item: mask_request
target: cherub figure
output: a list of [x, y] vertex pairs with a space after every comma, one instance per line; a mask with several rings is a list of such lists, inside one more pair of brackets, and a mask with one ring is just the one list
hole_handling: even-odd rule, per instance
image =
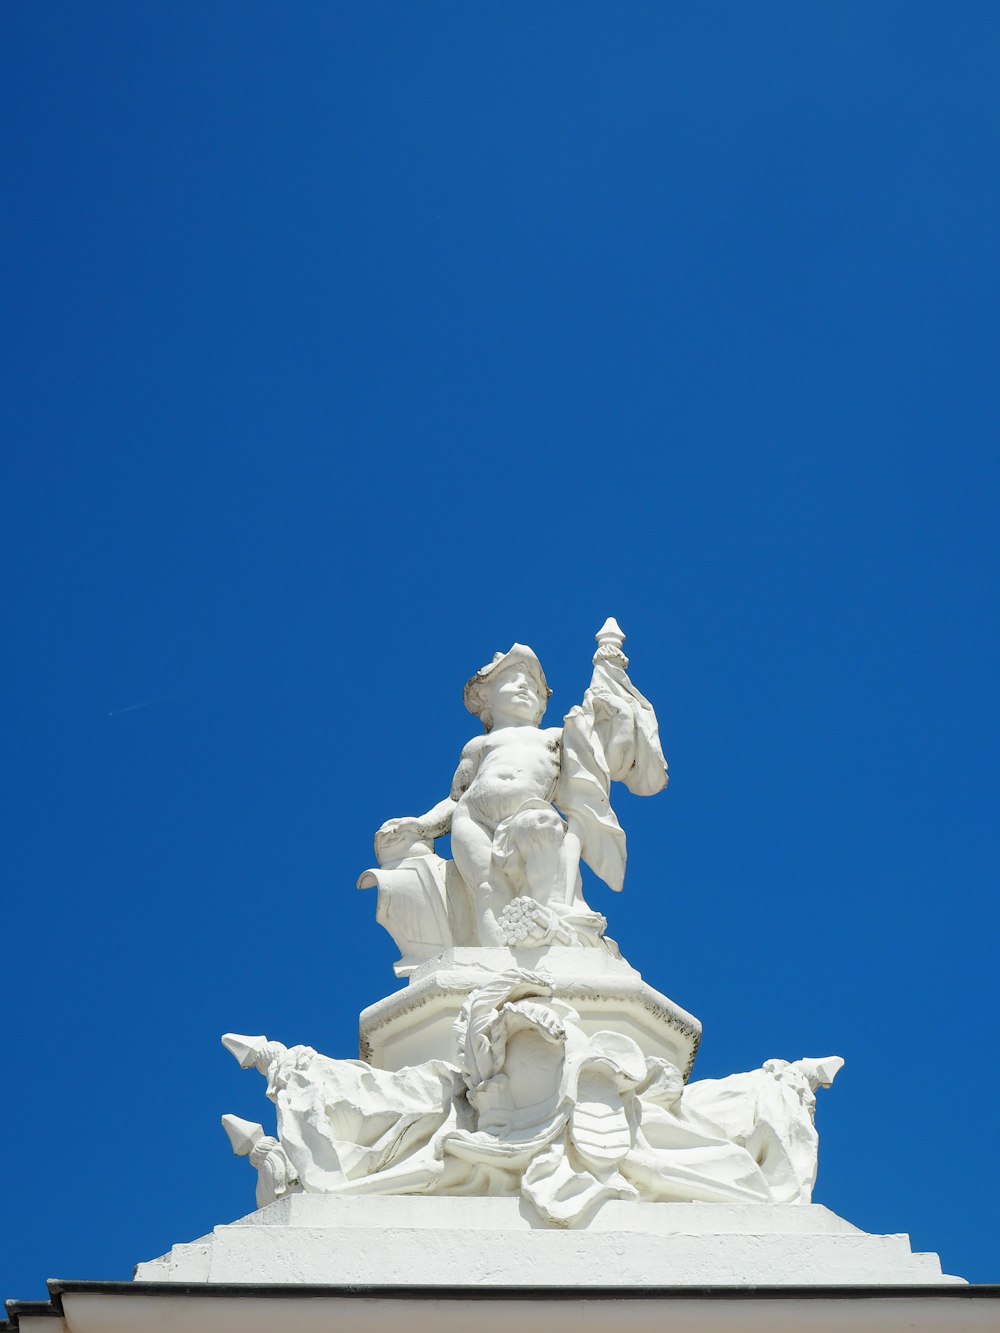
[[375, 837], [380, 866], [408, 864], [405, 859], [433, 854], [433, 840], [450, 832], [454, 862], [471, 903], [475, 942], [482, 945], [597, 942], [605, 922], [583, 900], [579, 866], [582, 858], [613, 890], [622, 888], [625, 862], [624, 835], [609, 803], [610, 780], [623, 780], [637, 794], [652, 794], [667, 785], [667, 773], [652, 707], [628, 681], [621, 629], [610, 619], [599, 633], [592, 681], [582, 704], [571, 710], [561, 728], [540, 726], [551, 694], [539, 659], [528, 646], [515, 643], [507, 653], [499, 653], [466, 683], [464, 706], [482, 721], [484, 732], [464, 746], [449, 796], [419, 817], [387, 821]]

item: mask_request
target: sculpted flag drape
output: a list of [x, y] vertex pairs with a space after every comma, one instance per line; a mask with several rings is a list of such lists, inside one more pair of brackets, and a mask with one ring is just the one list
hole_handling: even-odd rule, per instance
[[634, 795], [653, 795], [667, 786], [668, 775], [653, 707], [631, 682], [623, 668], [608, 662], [598, 662], [583, 702], [571, 709], [564, 719], [562, 769], [555, 803], [566, 817], [570, 832], [580, 839], [582, 860], [612, 889], [619, 892], [623, 886], [626, 857], [626, 837], [609, 803], [610, 781], [622, 781]]
[[459, 1071], [448, 1062], [432, 1060], [394, 1072], [375, 1069], [362, 1060], [332, 1060], [305, 1046], [279, 1050], [269, 1069], [269, 1086], [276, 1105], [279, 1138], [305, 1193], [350, 1192], [353, 1183], [359, 1192], [379, 1192], [380, 1184], [388, 1189], [406, 1167], [412, 1167], [410, 1188], [424, 1189], [440, 1171], [440, 1163], [425, 1152], [436, 1131], [455, 1125], [464, 1089]]

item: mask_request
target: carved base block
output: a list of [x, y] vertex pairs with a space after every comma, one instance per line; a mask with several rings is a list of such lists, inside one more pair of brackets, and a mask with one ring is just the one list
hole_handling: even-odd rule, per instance
[[348, 1198], [294, 1195], [136, 1268], [136, 1281], [194, 1283], [309, 1283], [405, 1286], [592, 1287], [790, 1286], [854, 1284], [922, 1286], [962, 1281], [942, 1274], [937, 1255], [913, 1253], [906, 1235], [869, 1236], [822, 1206], [608, 1203], [586, 1230], [538, 1229], [519, 1200], [511, 1198]]
[[701, 1022], [647, 984], [633, 967], [603, 949], [549, 947], [541, 949], [479, 948], [452, 948], [414, 971], [407, 987], [366, 1008], [359, 1017], [359, 1055], [376, 1067], [392, 1071], [433, 1059], [458, 1060], [453, 1026], [468, 995], [499, 974], [518, 967], [540, 975], [552, 984], [554, 997], [567, 1000], [579, 1012], [582, 1028], [588, 1035], [608, 1029], [632, 1038], [645, 1055], [667, 1059], [689, 1078], [701, 1036]]

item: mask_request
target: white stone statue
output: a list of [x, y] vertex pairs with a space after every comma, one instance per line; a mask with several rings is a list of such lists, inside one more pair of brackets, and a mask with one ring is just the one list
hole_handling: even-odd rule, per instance
[[[610, 618], [599, 632], [592, 679], [582, 703], [571, 710], [560, 727], [540, 727], [551, 692], [535, 652], [520, 643], [497, 655], [464, 686], [464, 706], [482, 721], [485, 732], [464, 746], [449, 796], [422, 815], [388, 820], [375, 835], [379, 867], [362, 874], [358, 887], [379, 886], [378, 920], [392, 933], [405, 958], [423, 959], [452, 944], [488, 946], [599, 945], [607, 922], [584, 901], [579, 867], [582, 859], [612, 890], [622, 890], [626, 860], [625, 837], [609, 801], [610, 781], [621, 781], [635, 794], [652, 795], [666, 787], [668, 779], [653, 708], [629, 681], [621, 629]], [[454, 867], [435, 854], [434, 840], [450, 832]]]
[[[580, 866], [583, 861], [614, 891], [623, 888], [626, 838], [610, 805], [610, 782], [621, 781], [636, 794], [652, 794], [666, 787], [667, 773], [652, 707], [628, 680], [620, 627], [610, 619], [599, 632], [592, 679], [583, 701], [555, 729], [540, 726], [550, 693], [538, 657], [523, 644], [499, 654], [465, 685], [465, 706], [482, 721], [485, 733], [464, 746], [450, 795], [421, 816], [387, 821], [376, 834], [377, 867], [363, 873], [358, 886], [378, 889], [377, 917], [400, 946], [407, 987], [369, 1007], [362, 1016], [361, 1059], [330, 1059], [311, 1048], [228, 1034], [222, 1041], [244, 1067], [261, 1071], [276, 1111], [277, 1135], [231, 1115], [222, 1119], [234, 1149], [258, 1169], [258, 1205], [292, 1194], [519, 1197], [537, 1226], [582, 1227], [608, 1199], [647, 1203], [808, 1204], [816, 1176], [815, 1090], [832, 1082], [842, 1060], [771, 1061], [752, 1073], [686, 1085], [701, 1033], [699, 1021], [646, 984], [604, 936], [605, 922], [582, 898]], [[453, 862], [437, 854], [434, 840], [450, 832]]]

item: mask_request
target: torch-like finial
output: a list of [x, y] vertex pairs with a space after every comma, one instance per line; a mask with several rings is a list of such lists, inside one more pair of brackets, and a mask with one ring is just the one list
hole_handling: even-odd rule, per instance
[[622, 646], [626, 636], [614, 618], [609, 617], [595, 636], [598, 646], [597, 651], [593, 659], [595, 665], [602, 661], [622, 666], [623, 670], [628, 668], [628, 659], [624, 654]]

